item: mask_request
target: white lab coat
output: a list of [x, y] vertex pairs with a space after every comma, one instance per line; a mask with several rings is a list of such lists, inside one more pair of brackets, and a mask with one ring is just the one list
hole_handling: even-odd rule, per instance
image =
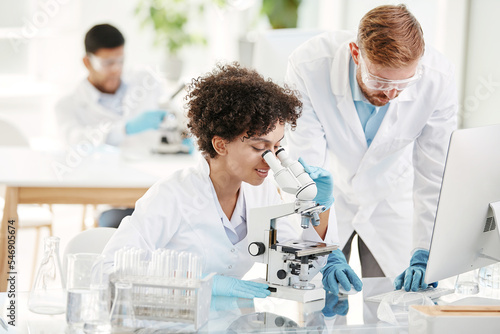
[[[137, 201], [134, 213], [130, 216], [125, 218], [103, 251], [105, 258], [105, 267], [109, 269], [113, 262], [115, 251], [125, 246], [137, 247], [151, 252], [159, 248], [165, 248], [193, 252], [204, 257], [203, 273], [213, 272], [241, 279], [254, 263], [253, 257], [248, 253], [248, 236], [234, 245], [230, 242], [223, 225], [217, 206], [217, 199], [213, 190], [209, 176], [209, 166], [206, 160], [201, 158], [198, 166], [182, 170], [152, 186], [142, 198]], [[253, 186], [243, 182], [239, 191], [243, 191], [247, 213], [249, 209], [277, 204], [281, 202], [277, 189], [268, 177], [261, 186]], [[279, 242], [294, 239], [322, 241], [312, 226], [300, 234], [292, 224], [292, 220], [285, 217], [277, 221], [278, 237]], [[326, 261], [326, 256], [316, 262], [317, 272]], [[329, 238], [328, 232], [325, 241]]]
[[286, 81], [300, 92], [303, 105], [303, 113], [299, 120], [296, 131], [288, 131], [287, 136], [291, 157], [301, 156], [310, 164], [324, 167], [332, 172], [335, 184], [334, 191], [335, 201], [332, 219], [337, 219], [340, 244], [342, 248], [355, 229], [370, 249], [386, 276], [395, 277], [408, 266], [412, 250], [418, 248], [429, 249], [431, 236], [447, 149], [451, 132], [455, 129], [458, 106], [452, 66], [438, 52], [427, 46], [423, 59], [424, 75], [416, 84], [404, 90], [397, 99], [392, 100], [382, 123], [373, 141], [369, 147], [352, 99], [349, 81], [348, 63], [351, 58], [348, 43], [356, 40], [353, 32], [326, 32], [302, 44], [289, 58]]
[[126, 90], [123, 96], [116, 95], [116, 104], [121, 106], [122, 113], [120, 114], [106, 108], [98, 103], [101, 93], [85, 78], [72, 93], [62, 98], [56, 106], [56, 117], [63, 141], [69, 146], [84, 145], [90, 142], [94, 147], [105, 143], [114, 146], [119, 146], [126, 138], [125, 127], [126, 122], [144, 111], [158, 109], [159, 105], [159, 100], [164, 90], [161, 80], [152, 70], [141, 69], [133, 71], [122, 78], [122, 84], [126, 83]]

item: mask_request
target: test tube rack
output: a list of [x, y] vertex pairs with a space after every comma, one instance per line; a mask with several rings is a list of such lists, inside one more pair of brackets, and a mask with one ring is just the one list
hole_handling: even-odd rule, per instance
[[[152, 320], [166, 322], [177, 322], [193, 324], [196, 330], [203, 326], [209, 319], [213, 276], [216, 274], [212, 273], [200, 279], [187, 279], [183, 278], [179, 279], [165, 278], [154, 276], [120, 276], [119, 280], [129, 282], [133, 285], [132, 292], [132, 302], [136, 319], [145, 320]], [[110, 279], [111, 283], [119, 281], [112, 276]]]

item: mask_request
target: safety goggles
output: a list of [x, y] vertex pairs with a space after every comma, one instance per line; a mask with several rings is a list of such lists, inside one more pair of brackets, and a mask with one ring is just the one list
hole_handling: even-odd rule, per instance
[[399, 80], [391, 80], [379, 77], [370, 73], [363, 58], [360, 52], [359, 57], [359, 64], [361, 71], [361, 78], [366, 87], [373, 90], [388, 91], [395, 89], [401, 91], [410, 86], [416, 83], [422, 76], [423, 72], [423, 68], [420, 63], [417, 66], [415, 73], [411, 78]]
[[102, 58], [97, 56], [93, 54], [88, 54], [89, 59], [92, 66], [95, 70], [99, 72], [104, 71], [109, 71], [116, 67], [122, 68], [124, 63], [124, 57], [112, 58]]

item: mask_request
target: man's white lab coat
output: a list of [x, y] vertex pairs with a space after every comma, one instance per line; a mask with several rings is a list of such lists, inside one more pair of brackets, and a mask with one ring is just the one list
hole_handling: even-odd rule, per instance
[[[151, 252], [159, 248], [165, 248], [193, 252], [204, 257], [203, 273], [214, 272], [240, 279], [252, 266], [254, 261], [248, 250], [249, 241], [247, 236], [233, 246], [226, 233], [217, 205], [218, 201], [209, 177], [210, 170], [207, 162], [203, 157], [197, 166], [179, 171], [170, 177], [156, 183], [142, 198], [137, 201], [134, 213], [123, 220], [117, 231], [104, 249], [105, 267], [109, 268], [114, 259], [114, 252], [125, 246], [137, 247]], [[248, 217], [248, 209], [282, 203], [281, 199], [274, 184], [268, 177], [262, 185], [253, 186], [243, 182], [239, 191], [243, 192], [247, 214], [235, 212], [233, 214], [242, 214]], [[276, 224], [278, 231], [277, 237], [279, 241], [304, 238], [302, 240], [323, 241], [311, 226], [300, 235], [296, 226], [292, 225], [293, 220], [285, 217], [278, 220]], [[316, 263], [317, 271], [326, 263], [326, 256]], [[327, 231], [326, 242], [330, 236]]]
[[371, 145], [367, 146], [366, 138], [353, 102], [349, 81], [349, 61], [351, 57], [348, 44], [356, 39], [354, 33], [343, 31], [325, 33], [302, 44], [289, 58], [286, 81], [300, 92], [303, 105], [303, 114], [298, 121], [297, 131], [289, 131], [287, 139], [292, 157], [301, 156], [310, 164], [324, 167], [332, 172], [335, 184], [334, 191], [335, 202], [330, 221], [337, 219], [340, 243], [342, 248], [355, 229], [370, 249], [386, 276], [394, 277], [408, 267], [412, 249], [418, 248], [429, 249], [430, 241], [447, 150], [451, 132], [455, 129], [458, 106], [452, 66], [438, 53], [428, 46], [422, 61], [424, 72], [423, 77], [414, 85], [402, 91], [399, 97], [390, 102], [390, 106]]
[[117, 147], [122, 143], [126, 135], [125, 130], [125, 125], [127, 121], [145, 111], [158, 109], [159, 101], [164, 89], [161, 83], [161, 79], [151, 70], [137, 70], [122, 79], [122, 85], [126, 86], [124, 94], [115, 94], [117, 109], [121, 109], [120, 113], [105, 107], [98, 102], [102, 93], [98, 90], [85, 78], [70, 95], [63, 97], [56, 106], [56, 116], [59, 128], [64, 141], [70, 146], [81, 145], [89, 141], [95, 146], [106, 143]]

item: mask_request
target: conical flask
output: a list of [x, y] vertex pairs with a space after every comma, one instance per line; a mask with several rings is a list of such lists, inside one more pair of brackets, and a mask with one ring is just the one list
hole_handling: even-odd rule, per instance
[[135, 329], [135, 316], [133, 307], [132, 296], [132, 284], [128, 282], [124, 281], [119, 281], [115, 283], [115, 295], [114, 300], [110, 314], [110, 321], [112, 328], [112, 333], [132, 333]]
[[37, 272], [36, 278], [29, 297], [29, 309], [33, 312], [43, 314], [60, 314], [65, 312], [66, 304], [65, 280], [63, 278], [61, 268], [61, 264], [59, 256], [59, 244], [60, 238], [56, 237], [48, 237], [44, 239], [44, 255]]

